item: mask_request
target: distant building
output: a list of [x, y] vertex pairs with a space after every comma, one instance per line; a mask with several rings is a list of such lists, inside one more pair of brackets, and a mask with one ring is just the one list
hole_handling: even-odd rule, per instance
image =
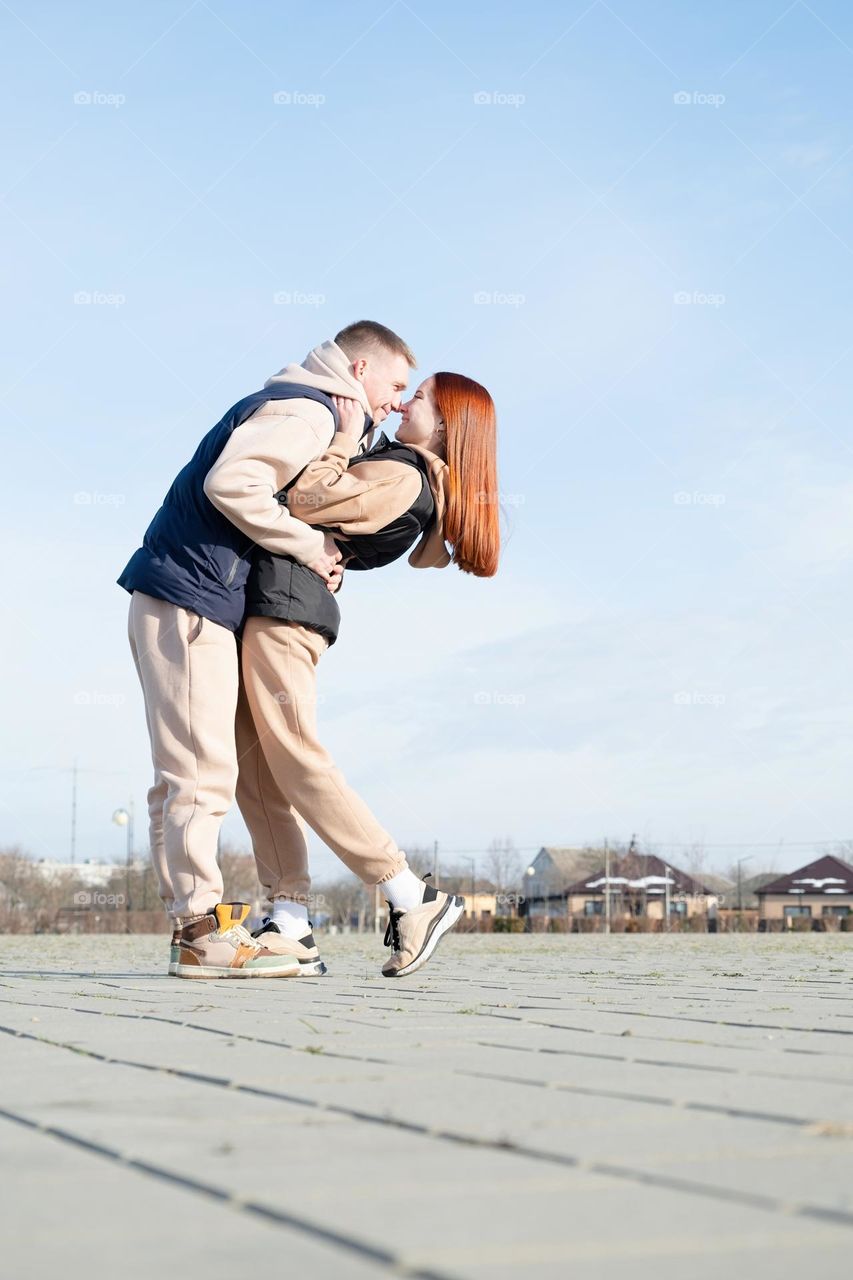
[[750, 876], [742, 877], [739, 885], [736, 880], [720, 899], [720, 906], [727, 911], [757, 911], [759, 906], [758, 892], [763, 886], [777, 878], [777, 872], [759, 872]]
[[581, 876], [596, 869], [603, 859], [599, 849], [545, 846], [540, 849], [522, 877], [521, 893], [525, 898], [530, 915], [550, 915], [565, 911], [565, 897], [569, 886]]
[[718, 895], [706, 884], [655, 855], [634, 852], [610, 858], [608, 878], [599, 852], [597, 869], [568, 886], [566, 893], [568, 915], [601, 916], [605, 915], [605, 897], [609, 886], [611, 918], [643, 917], [664, 920], [668, 900], [670, 915], [685, 918], [705, 914], [711, 905], [718, 902]]
[[[43, 859], [32, 862], [35, 869], [46, 878], [54, 880], [71, 880], [91, 888], [102, 888], [125, 867], [112, 863], [106, 863], [89, 861], [72, 863]], [[134, 863], [134, 870], [138, 865]]]
[[853, 910], [853, 866], [833, 855], [825, 855], [800, 868], [771, 880], [757, 890], [760, 920], [792, 920], [797, 917], [810, 917], [814, 919], [831, 916], [849, 916]]
[[728, 878], [714, 873], [707, 873], [703, 871], [701, 875], [702, 884], [718, 897], [718, 906], [731, 902], [731, 897], [736, 889], [736, 884]]
[[487, 880], [477, 879], [472, 889], [471, 878], [464, 875], [441, 875], [440, 887], [443, 892], [464, 896], [465, 908], [463, 919], [472, 920], [486, 920], [500, 914], [498, 898], [513, 895], [499, 895], [495, 885]]

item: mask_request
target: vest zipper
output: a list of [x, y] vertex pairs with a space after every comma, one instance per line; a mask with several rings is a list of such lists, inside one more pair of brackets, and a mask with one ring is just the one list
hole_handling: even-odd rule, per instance
[[240, 557], [236, 556], [224, 584], [227, 587], [233, 583], [240, 561]]

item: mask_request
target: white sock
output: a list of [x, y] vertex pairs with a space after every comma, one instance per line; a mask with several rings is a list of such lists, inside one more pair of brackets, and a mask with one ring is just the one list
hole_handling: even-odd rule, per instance
[[405, 911], [421, 905], [425, 887], [424, 882], [420, 879], [408, 867], [389, 879], [380, 883], [379, 887], [393, 909]]
[[307, 905], [290, 899], [278, 898], [273, 901], [271, 918], [278, 928], [282, 935], [295, 939], [299, 939], [309, 932], [309, 923]]

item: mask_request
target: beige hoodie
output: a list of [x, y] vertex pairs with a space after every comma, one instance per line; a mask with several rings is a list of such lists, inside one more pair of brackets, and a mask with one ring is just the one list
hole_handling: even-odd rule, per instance
[[[367, 459], [350, 463], [353, 453], [353, 439], [338, 432], [324, 453], [308, 465], [288, 493], [288, 502], [292, 515], [304, 523], [321, 525], [338, 531], [344, 536], [375, 533], [408, 511], [421, 491], [421, 473], [408, 464], [386, 458]], [[409, 563], [416, 567], [443, 567], [451, 562], [443, 533], [449, 486], [449, 471], [445, 461], [421, 446], [408, 445], [426, 460], [430, 485], [435, 505], [435, 516], [409, 557]]]
[[[204, 491], [212, 503], [239, 529], [261, 547], [276, 554], [289, 555], [305, 564], [311, 563], [323, 551], [324, 533], [295, 518], [275, 497], [308, 464], [327, 448], [333, 435], [333, 423], [325, 405], [306, 399], [268, 401], [234, 432], [205, 480]], [[371, 411], [362, 384], [353, 377], [347, 355], [331, 340], [310, 351], [303, 364], [291, 364], [267, 380], [264, 387], [294, 382], [358, 400], [367, 414]]]

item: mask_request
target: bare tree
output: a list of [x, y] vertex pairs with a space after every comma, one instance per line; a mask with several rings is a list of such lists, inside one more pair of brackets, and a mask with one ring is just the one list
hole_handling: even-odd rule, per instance
[[[776, 857], [763, 860], [763, 865], [751, 860], [750, 862], [744, 861], [740, 864], [740, 877], [743, 883], [761, 878], [765, 880], [782, 874], [777, 870]], [[722, 873], [733, 884], [738, 883], [739, 873], [737, 860], [733, 860]]]
[[414, 874], [422, 878], [427, 874], [431, 874], [434, 868], [435, 852], [433, 847], [414, 844], [410, 845], [404, 845], [407, 862]]
[[476, 864], [469, 861], [465, 863], [451, 863], [443, 867], [441, 875], [441, 887], [443, 891], [454, 894], [470, 895], [475, 889], [475, 883], [481, 879], [476, 873]]
[[349, 927], [354, 917], [358, 918], [361, 927], [372, 909], [370, 897], [363, 884], [354, 877], [347, 875], [334, 880], [324, 881], [315, 887], [315, 896], [318, 912], [328, 915], [329, 923], [341, 927]]
[[0, 898], [5, 909], [12, 913], [33, 907], [43, 880], [37, 870], [37, 866], [17, 845], [0, 851]]
[[682, 869], [695, 879], [701, 881], [705, 873], [711, 871], [707, 864], [708, 855], [707, 850], [702, 842], [696, 842], [684, 850], [680, 860]]
[[44, 899], [47, 886], [35, 863], [17, 846], [0, 851], [0, 929], [5, 932], [31, 932], [35, 925], [36, 913]]
[[219, 864], [223, 875], [225, 900], [257, 904], [262, 897], [262, 890], [258, 880], [255, 859], [252, 855], [229, 844], [222, 844], [219, 854]]
[[521, 877], [521, 857], [511, 838], [505, 837], [502, 839], [494, 838], [489, 847], [485, 863], [485, 874], [499, 892], [506, 892], [517, 888]]
[[122, 862], [117, 862], [113, 871], [103, 890], [106, 895], [115, 897], [119, 906], [126, 906], [131, 912], [157, 912], [163, 910], [156, 877], [152, 864], [148, 861], [142, 863], [135, 863], [130, 869]]
[[72, 867], [49, 866], [33, 860], [18, 846], [0, 852], [0, 929], [9, 932], [49, 931], [55, 929], [61, 913], [74, 911], [80, 892], [86, 892], [86, 885]]

